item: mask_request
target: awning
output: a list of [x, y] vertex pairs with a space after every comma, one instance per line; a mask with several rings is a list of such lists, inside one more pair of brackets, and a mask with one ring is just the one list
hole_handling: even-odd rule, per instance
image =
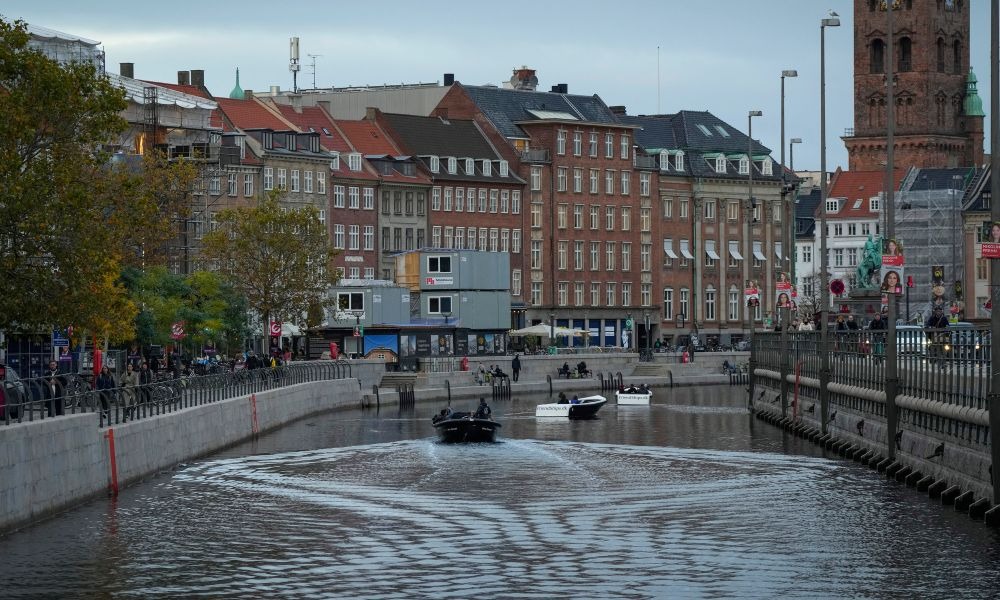
[[676, 259], [679, 257], [675, 253], [672, 247], [672, 239], [664, 239], [663, 245], [664, 251], [667, 257], [671, 259]]
[[766, 261], [766, 257], [763, 255], [762, 251], [761, 242], [755, 241], [753, 244], [753, 254], [755, 259], [761, 261]]
[[706, 240], [705, 243], [706, 254], [710, 259], [718, 261], [720, 258], [716, 251], [715, 246], [715, 240]]
[[730, 256], [736, 260], [743, 260], [743, 258], [739, 251], [739, 241], [729, 241], [729, 252]]
[[775, 242], [775, 254], [778, 260], [783, 260], [782, 251], [782, 243], [780, 242]]
[[680, 240], [680, 250], [683, 257], [693, 260], [694, 258], [690, 251], [689, 246], [689, 240]]

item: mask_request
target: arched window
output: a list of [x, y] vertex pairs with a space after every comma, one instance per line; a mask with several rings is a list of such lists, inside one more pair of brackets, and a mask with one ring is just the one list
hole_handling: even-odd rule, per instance
[[884, 73], [885, 70], [884, 65], [885, 45], [883, 41], [879, 39], [871, 41], [870, 48], [870, 73]]
[[910, 37], [903, 37], [899, 39], [898, 70], [900, 72], [907, 72], [912, 70], [912, 45]]
[[963, 74], [962, 47], [961, 41], [957, 40], [953, 43], [953, 74]]
[[945, 72], [945, 43], [943, 38], [938, 38], [936, 43], [937, 55], [937, 72]]

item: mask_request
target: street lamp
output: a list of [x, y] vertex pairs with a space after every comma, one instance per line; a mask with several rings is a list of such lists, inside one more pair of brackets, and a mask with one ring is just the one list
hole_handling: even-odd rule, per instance
[[651, 347], [650, 315], [649, 310], [644, 310], [644, 320], [646, 336], [646, 346], [647, 354], [649, 354]]
[[555, 333], [555, 315], [554, 311], [549, 313], [550, 323], [550, 348], [554, 349], [556, 344]]
[[[781, 74], [780, 115], [781, 157], [780, 172], [782, 204], [781, 208], [785, 213], [783, 232], [783, 244], [784, 255], [781, 260], [791, 266], [793, 251], [793, 237], [794, 211], [790, 186], [786, 182], [786, 175], [784, 149], [785, 143], [785, 77], [794, 78], [798, 75], [796, 70], [783, 70]], [[779, 307], [781, 324], [781, 343], [783, 348], [788, 348], [788, 330], [790, 325], [792, 308], [790, 303], [784, 307]], [[790, 369], [790, 353], [785, 353], [785, 359], [782, 363], [782, 384], [781, 388], [782, 416], [787, 414], [787, 398], [788, 392], [787, 373]], [[788, 281], [793, 282], [791, 278], [791, 268], [782, 269], [788, 276]]]
[[795, 137], [797, 138], [791, 138], [788, 145], [789, 153], [789, 170], [795, 173], [794, 164], [794, 154], [793, 152], [795, 144], [801, 144], [803, 139]]
[[365, 311], [356, 309], [349, 312], [356, 318], [356, 325], [355, 330], [357, 333], [357, 338], [356, 349], [358, 358], [364, 358], [364, 336], [363, 329], [360, 323], [360, 319], [365, 315]]
[[825, 435], [827, 428], [829, 405], [829, 395], [828, 386], [830, 375], [830, 366], [828, 346], [828, 323], [830, 298], [828, 265], [826, 204], [827, 196], [826, 143], [825, 45], [825, 27], [840, 27], [840, 22], [837, 13], [830, 11], [830, 17], [821, 20], [820, 69], [820, 164], [820, 210], [821, 298], [821, 365], [820, 380], [821, 430]]
[[[760, 117], [763, 113], [759, 110], [750, 110], [748, 116], [748, 197], [744, 219], [744, 254], [745, 260], [744, 269], [745, 275], [744, 280], [748, 282], [751, 278], [750, 264], [751, 248], [751, 226], [753, 211], [756, 205], [753, 194], [753, 152], [752, 121], [753, 117]], [[746, 306], [749, 326], [749, 334], [752, 340], [754, 326], [753, 321], [754, 317], [752, 308]]]

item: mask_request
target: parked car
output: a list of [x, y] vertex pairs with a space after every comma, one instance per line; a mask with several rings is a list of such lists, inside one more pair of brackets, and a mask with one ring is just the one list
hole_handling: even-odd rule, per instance
[[897, 352], [899, 356], [908, 355], [924, 356], [927, 354], [928, 338], [926, 332], [922, 327], [915, 325], [897, 325], [896, 330], [896, 338]]
[[966, 361], [988, 360], [986, 353], [988, 346], [985, 342], [987, 341], [988, 332], [976, 329], [972, 323], [965, 322], [953, 323], [948, 326], [949, 331], [944, 348], [945, 354], [950, 358]]
[[18, 418], [21, 413], [22, 405], [28, 398], [25, 384], [19, 377], [13, 368], [0, 364], [0, 368], [3, 372], [2, 386], [0, 386], [0, 419], [13, 418]]

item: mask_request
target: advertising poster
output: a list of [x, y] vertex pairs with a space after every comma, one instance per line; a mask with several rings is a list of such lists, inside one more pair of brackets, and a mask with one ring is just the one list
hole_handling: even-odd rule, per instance
[[903, 267], [905, 263], [904, 259], [903, 246], [897, 239], [888, 239], [883, 241], [882, 265], [892, 267]]
[[792, 299], [793, 293], [793, 288], [788, 274], [784, 272], [778, 273], [777, 281], [775, 285], [775, 289], [776, 307], [780, 309], [783, 308], [794, 308], [794, 303]]
[[982, 247], [982, 258], [996, 259], [1000, 258], [1000, 222], [993, 222], [985, 225], [981, 235]]
[[748, 280], [745, 284], [745, 299], [747, 307], [755, 307], [760, 305], [760, 293], [756, 281], [752, 280]]
[[904, 292], [902, 285], [904, 269], [901, 267], [890, 266], [883, 264], [880, 273], [881, 280], [880, 291], [884, 294], [891, 294], [900, 295]]

